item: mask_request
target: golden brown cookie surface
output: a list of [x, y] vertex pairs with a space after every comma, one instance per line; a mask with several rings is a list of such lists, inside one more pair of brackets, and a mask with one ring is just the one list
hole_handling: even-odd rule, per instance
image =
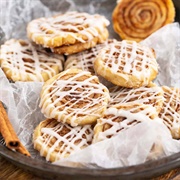
[[103, 117], [99, 119], [94, 129], [94, 137], [93, 141], [94, 143], [100, 141], [111, 138], [112, 136], [116, 136], [119, 132], [123, 131], [132, 127], [139, 123], [146, 121], [153, 120], [156, 118], [158, 118], [158, 114], [156, 110], [153, 106], [136, 103], [128, 103], [130, 104], [126, 104], [116, 105], [108, 108], [105, 113]]
[[49, 48], [59, 47], [63, 45], [70, 45], [78, 43], [84, 43], [88, 42], [92, 40], [96, 37], [99, 37], [100, 34], [104, 32], [104, 28], [108, 26], [109, 25], [109, 21], [103, 16], [97, 14], [93, 15], [87, 13], [69, 12], [65, 12], [67, 13], [57, 15], [52, 17], [46, 18], [35, 19], [29, 23], [27, 29], [28, 37], [36, 43], [39, 44], [43, 45], [45, 47], [51, 47]]
[[162, 87], [162, 88], [164, 92], [164, 97], [165, 99], [163, 103], [163, 107], [159, 115], [160, 118], [163, 119], [164, 124], [169, 128], [172, 134], [173, 138], [180, 139], [180, 89], [178, 88], [172, 88], [165, 86]]
[[73, 153], [78, 151], [86, 147], [91, 144], [93, 136], [93, 126], [91, 125], [72, 127], [70, 125], [61, 123], [54, 119], [47, 119], [43, 121], [36, 127], [36, 128], [34, 132], [33, 137], [34, 148], [39, 151], [41, 156], [46, 157], [46, 160], [49, 161], [53, 162], [60, 159], [67, 157]]
[[109, 89], [110, 93], [111, 101], [110, 99], [109, 106], [111, 106], [126, 103], [140, 103], [148, 105], [151, 105], [155, 107], [157, 112], [159, 113], [161, 110], [163, 105], [164, 97], [163, 98], [164, 93], [161, 87], [156, 86], [152, 85], [154, 86], [135, 88], [137, 89], [126, 88], [115, 86]]
[[97, 57], [94, 63], [94, 68], [97, 74], [100, 75], [111, 82], [116, 85], [125, 87], [130, 88], [136, 88], [150, 84], [152, 80], [156, 78], [158, 71], [158, 65], [155, 58], [155, 54], [154, 50], [144, 46], [142, 46], [134, 41], [129, 41], [123, 40], [122, 42], [118, 41], [111, 44], [110, 45], [103, 48]]
[[50, 118], [54, 118], [61, 122], [70, 124], [72, 126], [82, 125], [95, 123], [98, 118], [102, 116], [107, 107], [107, 104], [109, 100], [109, 92], [107, 88], [99, 82], [97, 76], [91, 76], [90, 72], [84, 71], [77, 69], [69, 69], [55, 76], [49, 80], [43, 85], [41, 93], [41, 100], [40, 105], [42, 113], [46, 116]]
[[107, 41], [101, 44], [99, 44], [92, 48], [78, 53], [67, 56], [67, 59], [64, 65], [64, 69], [80, 69], [82, 70], [91, 72], [91, 74], [95, 74], [94, 67], [94, 61], [98, 54], [101, 50], [101, 49], [107, 45], [116, 41], [115, 39], [108, 39]]
[[45, 81], [49, 79], [63, 70], [64, 56], [60, 55], [57, 55], [47, 51], [41, 47], [34, 44], [28, 41], [22, 40], [11, 39], [11, 40], [6, 41], [4, 45], [1, 46], [0, 55], [0, 65], [2, 69], [6, 75], [8, 79], [10, 79], [14, 81]]
[[105, 29], [102, 34], [101, 34], [97, 37], [95, 37], [90, 41], [83, 43], [76, 43], [72, 45], [64, 45], [59, 47], [51, 48], [51, 51], [58, 54], [63, 54], [68, 55], [80, 52], [86, 50], [90, 49], [91, 48], [96, 46], [97, 44], [105, 42], [107, 39], [109, 34], [107, 29]]

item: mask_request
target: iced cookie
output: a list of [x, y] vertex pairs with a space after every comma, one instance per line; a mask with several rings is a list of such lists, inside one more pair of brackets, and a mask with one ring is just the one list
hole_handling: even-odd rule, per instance
[[131, 103], [129, 104], [124, 104], [113, 106], [108, 108], [102, 118], [98, 119], [96, 126], [95, 124], [94, 132], [94, 136], [93, 143], [107, 139], [112, 137], [116, 135], [120, 132], [132, 127], [139, 123], [146, 121], [153, 120], [156, 118], [158, 118], [158, 114], [156, 110], [153, 106], [136, 103]]
[[180, 139], [180, 89], [176, 88], [170, 88], [166, 86], [163, 86], [162, 88], [164, 92], [164, 96], [165, 100], [164, 99], [163, 107], [159, 115], [160, 118], [163, 119], [164, 124], [169, 128], [172, 134], [173, 138], [178, 139]]
[[83, 43], [78, 43], [71, 45], [64, 45], [59, 47], [51, 48], [51, 51], [58, 54], [63, 54], [68, 55], [80, 52], [91, 48], [97, 46], [95, 45], [105, 42], [107, 40], [109, 33], [108, 35], [108, 31], [109, 30], [105, 29], [102, 34], [101, 34], [97, 37], [95, 37], [90, 41]]
[[[33, 41], [38, 44], [40, 44], [44, 46], [45, 47], [53, 48], [62, 46], [67, 45], [74, 45], [80, 43], [87, 43], [89, 47], [90, 46], [89, 42], [94, 41], [95, 38], [99, 38], [101, 34], [103, 34], [105, 30], [105, 28], [109, 25], [109, 21], [103, 16], [99, 15], [100, 14], [91, 15], [87, 13], [73, 12], [66, 12], [66, 13], [47, 18], [42, 18], [36, 19], [32, 21], [28, 24], [27, 31], [28, 37]], [[93, 43], [90, 45], [94, 45], [97, 43]]]
[[93, 64], [96, 57], [101, 50], [101, 49], [107, 45], [116, 41], [115, 39], [110, 39], [105, 42], [101, 44], [99, 44], [92, 48], [78, 53], [67, 56], [67, 59], [64, 65], [64, 69], [82, 69], [82, 70], [91, 72], [91, 74], [95, 74], [94, 67], [93, 67], [94, 65]]
[[163, 26], [174, 21], [175, 15], [175, 9], [172, 0], [149, 0], [151, 1], [143, 0], [134, 1], [130, 0], [119, 0], [113, 12], [112, 17], [114, 30], [118, 33], [121, 38], [121, 39], [125, 39], [134, 40], [138, 42], [146, 38], [151, 34], [156, 31]]
[[161, 87], [156, 86], [153, 84], [152, 84], [148, 87], [142, 87], [134, 89], [128, 88], [118, 87], [120, 86], [115, 86], [109, 89], [111, 100], [110, 98], [109, 106], [116, 105], [124, 103], [132, 103], [130, 102], [136, 103], [140, 103], [148, 105], [151, 105], [155, 107], [158, 113], [161, 111], [163, 104], [164, 99], [163, 95], [164, 93]]
[[7, 41], [1, 46], [0, 53], [0, 65], [2, 69], [6, 75], [8, 79], [15, 81], [45, 81], [49, 79], [63, 70], [64, 56], [60, 55], [56, 55], [50, 52], [47, 52], [46, 50], [39, 46], [37, 46], [28, 41], [12, 39]]
[[34, 132], [33, 137], [34, 148], [39, 151], [41, 156], [46, 157], [46, 160], [52, 162], [67, 157], [72, 154], [86, 147], [91, 144], [93, 136], [93, 126], [91, 125], [72, 127], [70, 125], [61, 123], [54, 119], [47, 119], [43, 121], [42, 121], [36, 128]]
[[72, 126], [82, 125], [95, 123], [98, 118], [102, 116], [107, 107], [109, 99], [109, 91], [105, 86], [100, 83], [97, 76], [91, 76], [90, 72], [84, 71], [77, 69], [69, 69], [55, 76], [49, 80], [43, 85], [41, 93], [41, 98], [40, 105], [42, 112], [46, 117], [50, 118], [54, 118], [61, 122], [70, 124]]
[[142, 86], [146, 86], [152, 82], [156, 77], [158, 72], [158, 65], [155, 58], [155, 53], [153, 49], [143, 46], [139, 44], [134, 41], [129, 41], [123, 40], [122, 42], [118, 41], [109, 45], [102, 49], [97, 57], [94, 62], [94, 68], [97, 74], [100, 75], [111, 82], [116, 85], [125, 87], [130, 88], [137, 88]]

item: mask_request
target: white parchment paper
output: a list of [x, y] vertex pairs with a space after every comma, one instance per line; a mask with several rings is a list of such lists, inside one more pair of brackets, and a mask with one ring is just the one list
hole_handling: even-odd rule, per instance
[[133, 165], [144, 163], [147, 159], [154, 143], [158, 143], [159, 146], [156, 152], [153, 153], [149, 159], [155, 159], [169, 155], [172, 153], [179, 152], [180, 146], [180, 142], [176, 140], [173, 140], [171, 135], [169, 131], [164, 124], [157, 121], [152, 121], [141, 123], [131, 128], [124, 132], [119, 133], [118, 135], [112, 138], [92, 145], [76, 153], [65, 159], [56, 162], [53, 164], [66, 166], [91, 167], [95, 167], [112, 168]]
[[[180, 142], [177, 140], [173, 140], [166, 126], [158, 122], [146, 122], [138, 125], [122, 133], [115, 137], [105, 141], [92, 145], [85, 149], [65, 159], [55, 163], [57, 164], [71, 166], [102, 167], [106, 168], [133, 165], [145, 162], [148, 159], [154, 159], [170, 155], [179, 151], [180, 149]], [[82, 0], [78, 1], [64, 0], [61, 1], [55, 0], [53, 2], [44, 0], [15, 0], [8, 0], [10, 1], [2, 0], [0, 2], [1, 11], [0, 18], [0, 43], [9, 38], [26, 38], [26, 25], [32, 19], [44, 16], [49, 16], [61, 12], [73, 10], [84, 11], [91, 13], [97, 13], [104, 14], [111, 21], [111, 13], [115, 5], [115, 1], [110, 2], [107, 0], [102, 0], [92, 1]], [[33, 158], [40, 158], [39, 153], [33, 149], [32, 138], [33, 131], [40, 121], [45, 119], [39, 108], [39, 99], [42, 83], [22, 82], [10, 83], [5, 76], [2, 70], [0, 68], [0, 99], [7, 107], [8, 114], [14, 128], [23, 144], [28, 148]], [[142, 43], [155, 49], [159, 66], [159, 74], [155, 82], [159, 85], [165, 85], [179, 87], [180, 89], [180, 28], [178, 23], [173, 23], [162, 28], [143, 41]], [[159, 147], [154, 154], [149, 154], [154, 143], [158, 143]], [[113, 32], [112, 25], [109, 27], [110, 37], [118, 39], [118, 36]]]
[[163, 27], [155, 33], [150, 36], [142, 42], [140, 43], [142, 44], [151, 47], [155, 50], [158, 63], [159, 63], [159, 73], [155, 82], [160, 86], [165, 85], [173, 87], [180, 87], [180, 29], [180, 25], [177, 23], [172, 23], [174, 24], [170, 24]]

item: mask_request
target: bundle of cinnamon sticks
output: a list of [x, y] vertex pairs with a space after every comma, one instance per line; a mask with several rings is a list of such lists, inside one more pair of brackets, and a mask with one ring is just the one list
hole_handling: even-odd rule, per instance
[[28, 151], [23, 145], [16, 134], [14, 129], [13, 128], [13, 127], [9, 119], [6, 111], [1, 101], [0, 102], [0, 132], [2, 135], [5, 141], [7, 148], [11, 149], [11, 150], [19, 152], [27, 156], [30, 156], [30, 153]]

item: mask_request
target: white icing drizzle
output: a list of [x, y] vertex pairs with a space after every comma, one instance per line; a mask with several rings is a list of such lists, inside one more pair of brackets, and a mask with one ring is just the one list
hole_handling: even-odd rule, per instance
[[142, 87], [134, 89], [119, 87], [120, 86], [116, 86], [112, 88], [110, 88], [110, 98], [109, 106], [114, 105], [125, 103], [133, 102], [146, 104], [150, 104], [154, 106], [159, 106], [159, 103], [163, 102], [164, 98], [163, 97], [163, 92], [162, 88], [157, 86], [153, 87]]
[[37, 36], [41, 36], [46, 37], [46, 38], [45, 42], [52, 38], [59, 36], [65, 37], [69, 34], [73, 37], [80, 42], [84, 43], [86, 42], [82, 37], [78, 36], [77, 37], [77, 33], [81, 35], [86, 36], [87, 40], [88, 41], [92, 40], [95, 37], [99, 36], [100, 33], [103, 33], [105, 27], [109, 25], [109, 21], [103, 16], [97, 14], [93, 15], [92, 15], [85, 13], [80, 13], [76, 12], [72, 11], [74, 12], [69, 12], [48, 18], [42, 18], [31, 21], [28, 26], [31, 33], [33, 33], [33, 34], [32, 38], [34, 42]]
[[40, 152], [41, 156], [45, 156], [44, 155], [47, 150], [46, 160], [49, 161], [52, 153], [55, 153], [55, 160], [58, 160], [65, 157], [69, 156], [69, 155], [78, 151], [86, 147], [91, 144], [93, 136], [93, 128], [91, 125], [87, 125], [74, 127], [73, 128], [69, 125], [60, 123], [57, 123], [55, 126], [51, 127], [42, 127], [40, 131], [41, 131], [41, 136], [38, 136], [36, 140], [35, 138], [34, 144], [41, 144], [41, 148]]
[[163, 104], [163, 107], [159, 115], [159, 117], [163, 119], [164, 124], [170, 129], [174, 138], [180, 138], [180, 89], [176, 88], [170, 88], [166, 86], [163, 86], [162, 88], [164, 91], [164, 96], [165, 100]]
[[[139, 123], [146, 121], [152, 120], [159, 119], [156, 110], [153, 106], [147, 105], [139, 104], [131, 103], [131, 105], [128, 105], [127, 104], [121, 107], [119, 107], [113, 106], [107, 109], [103, 117], [99, 119], [98, 118], [98, 123], [96, 124], [95, 129], [99, 126], [103, 127], [102, 128], [102, 131], [96, 133], [96, 130], [95, 133], [93, 142], [101, 141], [116, 135], [121, 131], [123, 131], [134, 126]], [[105, 125], [109, 125], [108, 128], [104, 129]]]
[[140, 45], [134, 41], [128, 41], [124, 40], [120, 42], [118, 41], [107, 46], [100, 52], [99, 57], [99, 58], [103, 60], [105, 67], [110, 67], [110, 70], [114, 73], [120, 73], [124, 74], [124, 78], [126, 79], [126, 74], [132, 75], [138, 78], [142, 78], [143, 77], [145, 82], [148, 82], [147, 81], [151, 75], [151, 73], [150, 69], [152, 69], [157, 72], [158, 70], [158, 65], [151, 49]]
[[[58, 76], [58, 78], [50, 84], [46, 85], [43, 89], [43, 93], [41, 97], [40, 106], [43, 112], [47, 117], [54, 118], [57, 116], [59, 121], [64, 122], [70, 117], [72, 126], [76, 126], [79, 124], [75, 121], [79, 118], [80, 121], [90, 116], [93, 116], [97, 118], [101, 117], [100, 111], [107, 107], [107, 101], [109, 100], [109, 96], [108, 89], [97, 80], [99, 79], [95, 76], [91, 76], [89, 72], [79, 70], [78, 74], [72, 74], [74, 75], [65, 80], [64, 81], [63, 76], [69, 73], [71, 74], [71, 70], [66, 70]], [[82, 80], [80, 79], [85, 76], [89, 76]], [[94, 79], [97, 82], [99, 83], [94, 83]], [[53, 108], [53, 110], [50, 109]]]
[[76, 69], [74, 68], [85, 70], [83, 71], [88, 71], [92, 73], [92, 74], [96, 74], [95, 73], [93, 66], [94, 61], [97, 56], [102, 49], [103, 48], [107, 46], [107, 45], [112, 43], [116, 41], [115, 39], [110, 39], [105, 42], [106, 43], [99, 44], [92, 48], [88, 50], [87, 50], [74, 54], [68, 56], [66, 61], [65, 64], [65, 70], [68, 69]]
[[54, 55], [56, 54], [46, 52], [44, 49], [39, 46], [36, 46], [30, 42], [22, 40], [19, 40], [11, 39], [1, 46], [1, 57], [2, 61], [1, 66], [3, 68], [9, 68], [8, 72], [10, 71], [12, 73], [12, 77], [15, 79], [20, 79], [18, 78], [19, 76], [22, 81], [27, 81], [27, 76], [29, 76], [31, 80], [36, 81], [44, 81], [43, 79], [43, 75], [41, 74], [45, 73], [48, 74], [49, 79], [50, 78], [55, 75], [56, 75], [56, 73], [53, 67], [54, 66], [58, 67], [59, 71], [63, 71], [63, 67], [62, 63], [64, 62], [64, 57], [61, 55]]

